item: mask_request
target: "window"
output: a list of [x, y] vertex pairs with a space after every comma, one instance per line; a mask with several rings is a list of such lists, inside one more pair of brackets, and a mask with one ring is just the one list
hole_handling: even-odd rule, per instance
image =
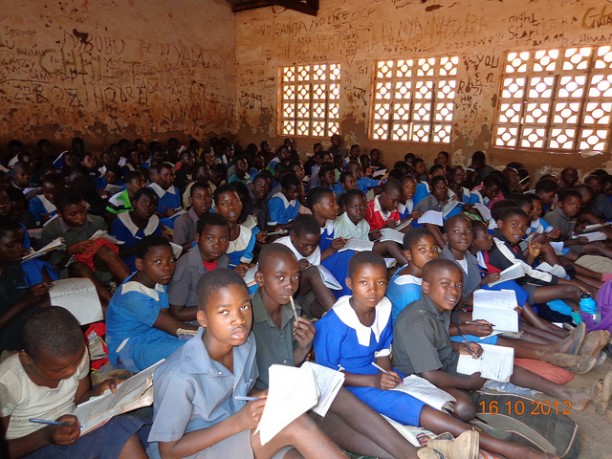
[[505, 62], [499, 106], [494, 129], [494, 145], [501, 147], [516, 147], [540, 150], [569, 152], [584, 150], [604, 151], [608, 148], [610, 129], [610, 113], [612, 109], [612, 46], [508, 52]]
[[450, 143], [451, 126], [454, 108], [454, 99], [456, 91], [458, 57], [436, 57], [400, 60], [377, 61], [374, 85], [370, 135], [372, 139], [381, 140], [408, 141], [434, 143]]
[[282, 76], [280, 130], [283, 135], [299, 136], [328, 137], [339, 132], [340, 69], [340, 65], [334, 64], [320, 64], [316, 65], [293, 66], [281, 68]]

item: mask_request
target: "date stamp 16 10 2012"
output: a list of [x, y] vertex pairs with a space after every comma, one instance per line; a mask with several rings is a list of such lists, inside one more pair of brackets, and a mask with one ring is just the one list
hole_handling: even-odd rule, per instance
[[501, 404], [497, 400], [479, 401], [479, 414], [490, 414], [495, 415], [499, 414], [516, 415], [524, 415], [524, 414], [536, 416], [557, 415], [572, 415], [571, 410], [572, 402], [568, 400], [557, 401], [539, 400], [520, 400], [507, 401]]

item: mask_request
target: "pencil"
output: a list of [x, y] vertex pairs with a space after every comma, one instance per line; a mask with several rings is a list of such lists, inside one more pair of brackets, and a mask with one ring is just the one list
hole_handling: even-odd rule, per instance
[[264, 397], [259, 397], [241, 396], [235, 396], [234, 399], [238, 401], [255, 401], [259, 400]]
[[73, 424], [72, 423], [64, 421], [57, 421], [47, 420], [36, 418], [31, 418], [30, 417], [29, 422], [40, 424], [50, 425], [55, 426], [70, 426]]
[[290, 301], [291, 305], [295, 320], [297, 321], [299, 316], [298, 315], [294, 301], [293, 297], [291, 295], [290, 297]]
[[380, 371], [386, 374], [389, 374], [389, 372], [374, 362], [372, 362], [371, 365], [378, 369]]
[[468, 344], [467, 345], [468, 350], [471, 356], [476, 357], [475, 353], [473, 351], [469, 345], [469, 341], [467, 339], [465, 335], [459, 326], [457, 326], [457, 329], [460, 335], [463, 339], [464, 343]]

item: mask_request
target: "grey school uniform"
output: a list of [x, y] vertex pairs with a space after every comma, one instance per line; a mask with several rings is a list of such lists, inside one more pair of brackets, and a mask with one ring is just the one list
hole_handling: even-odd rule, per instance
[[429, 194], [414, 207], [414, 211], [423, 212], [423, 213], [429, 210], [442, 211], [443, 207], [442, 205], [433, 195]]
[[481, 279], [480, 271], [478, 267], [478, 262], [475, 256], [468, 252], [464, 254], [464, 258], [467, 262], [467, 272], [465, 272], [462, 266], [454, 257], [448, 245], [443, 248], [440, 254], [440, 258], [447, 259], [456, 263], [461, 268], [463, 285], [462, 297], [465, 301], [480, 285]]
[[[293, 337], [293, 327], [294, 317], [290, 304], [281, 305], [281, 326], [279, 330], [266, 309], [259, 288], [251, 298], [254, 319], [252, 333], [255, 337], [257, 346], [256, 360], [259, 371], [259, 378], [256, 382], [256, 388], [262, 390], [269, 386], [269, 376], [268, 369], [273, 364], [282, 364], [294, 367], [293, 351], [298, 347], [298, 343]], [[298, 313], [302, 310], [296, 303]]]
[[[195, 296], [195, 288], [200, 278], [207, 271], [203, 264], [199, 248], [197, 245], [189, 250], [186, 254], [178, 260], [173, 277], [168, 287], [168, 297], [170, 305], [187, 306], [197, 306], [197, 302]], [[217, 261], [217, 269], [227, 269], [229, 264], [229, 260], [228, 256], [224, 254]]]
[[190, 242], [193, 242], [195, 238], [197, 226], [199, 219], [193, 207], [186, 213], [178, 217], [175, 222], [173, 232], [173, 241], [174, 243], [182, 246]]
[[543, 218], [552, 226], [558, 228], [561, 232], [561, 239], [567, 239], [571, 237], [573, 233], [576, 224], [576, 220], [568, 217], [560, 207], [556, 207], [555, 209], [547, 213]]
[[[256, 346], [254, 336], [250, 335], [244, 344], [233, 348], [233, 373], [216, 360], [211, 359], [202, 341], [205, 330], [200, 328], [197, 334], [173, 354], [156, 370], [154, 378], [154, 420], [148, 440], [149, 444], [147, 452], [151, 459], [160, 458], [157, 442], [170, 442], [179, 440], [186, 433], [211, 427], [228, 418], [243, 408], [246, 402], [235, 400], [234, 396], [246, 396], [252, 388], [258, 375], [255, 357]], [[227, 438], [189, 458], [207, 459], [230, 458], [253, 458], [251, 443], [251, 431], [246, 430]]]
[[453, 351], [448, 331], [451, 321], [451, 312], [440, 313], [430, 299], [423, 294], [421, 299], [412, 303], [402, 311], [394, 325], [393, 356], [392, 355], [393, 365], [406, 375], [423, 373], [429, 371], [440, 370], [456, 375], [456, 367], [458, 359], [458, 353]]

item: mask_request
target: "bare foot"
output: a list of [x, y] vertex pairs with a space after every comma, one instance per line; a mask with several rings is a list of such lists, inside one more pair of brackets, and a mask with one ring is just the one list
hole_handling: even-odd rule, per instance
[[594, 388], [592, 386], [591, 388], [573, 389], [569, 389], [568, 393], [566, 398], [571, 402], [571, 408], [580, 411], [584, 410], [593, 397], [594, 392]]

